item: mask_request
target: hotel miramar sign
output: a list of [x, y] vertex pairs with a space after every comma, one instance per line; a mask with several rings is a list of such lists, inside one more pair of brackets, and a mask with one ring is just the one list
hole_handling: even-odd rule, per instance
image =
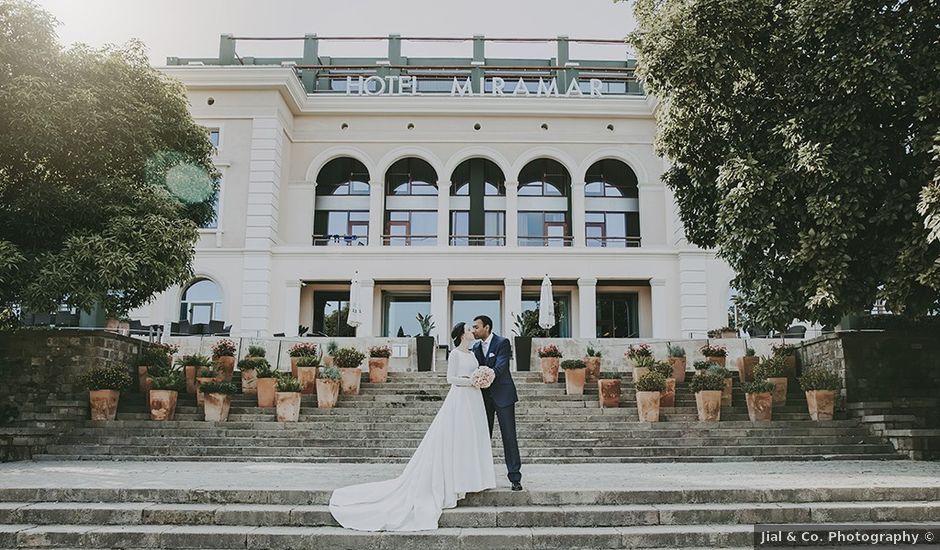
[[[564, 92], [560, 93], [557, 78], [547, 79], [539, 77], [534, 91], [530, 90], [530, 85], [520, 76], [516, 82], [509, 81], [497, 76], [479, 79], [479, 87], [475, 93], [470, 76], [463, 80], [454, 76], [449, 96], [509, 96], [526, 97], [530, 96], [541, 97], [603, 97], [602, 87], [604, 82], [594, 77], [588, 80], [588, 90], [585, 92], [577, 78], [572, 79]], [[418, 95], [419, 85], [417, 76], [399, 75], [389, 75], [384, 77], [376, 75], [365, 77], [361, 75], [355, 79], [351, 76], [346, 77], [346, 95]]]

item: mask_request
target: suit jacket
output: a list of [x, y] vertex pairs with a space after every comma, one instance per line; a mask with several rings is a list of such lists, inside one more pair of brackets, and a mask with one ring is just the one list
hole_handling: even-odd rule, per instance
[[497, 408], [506, 407], [518, 402], [518, 395], [510, 372], [511, 346], [509, 339], [493, 334], [487, 357], [483, 357], [483, 349], [482, 342], [478, 342], [473, 349], [479, 364], [488, 366], [494, 370], [495, 378], [490, 387], [482, 389], [484, 400], [491, 399]]

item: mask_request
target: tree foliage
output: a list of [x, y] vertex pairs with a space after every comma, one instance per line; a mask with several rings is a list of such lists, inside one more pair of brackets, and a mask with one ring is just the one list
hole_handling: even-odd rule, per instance
[[86, 310], [98, 303], [114, 316], [146, 303], [154, 293], [186, 281], [192, 274], [191, 263], [199, 226], [211, 220], [217, 186], [208, 132], [190, 118], [184, 87], [150, 67], [142, 45], [134, 42], [122, 47], [91, 48], [79, 45], [64, 50], [57, 42], [54, 18], [31, 3], [19, 0], [0, 0], [0, 163], [0, 309], [18, 305], [34, 311], [50, 311], [63, 302]]
[[701, 247], [714, 247], [737, 273], [732, 285], [739, 290], [741, 304], [764, 326], [785, 327], [793, 317], [834, 324], [846, 313], [867, 310], [879, 298], [894, 312], [915, 318], [938, 306], [940, 267], [938, 160], [931, 150], [937, 143], [940, 109], [940, 4], [937, 0], [635, 0], [639, 30], [630, 37], [638, 52], [638, 70], [648, 92], [659, 98], [657, 149], [673, 162], [663, 180], [674, 192], [688, 240]]

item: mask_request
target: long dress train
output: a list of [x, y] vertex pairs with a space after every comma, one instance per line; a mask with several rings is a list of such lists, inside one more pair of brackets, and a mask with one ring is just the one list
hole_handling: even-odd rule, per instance
[[447, 379], [452, 385], [438, 412], [415, 452], [399, 477], [393, 479], [350, 486], [334, 490], [328, 509], [342, 527], [364, 531], [412, 531], [436, 529], [443, 509], [452, 508], [469, 492], [482, 491], [496, 486], [491, 442], [481, 391], [470, 385], [469, 377], [478, 365], [474, 354], [456, 349], [450, 353]]

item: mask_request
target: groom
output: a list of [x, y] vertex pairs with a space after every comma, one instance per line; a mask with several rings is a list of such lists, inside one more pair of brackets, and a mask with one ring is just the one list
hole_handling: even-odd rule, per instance
[[488, 316], [480, 315], [473, 320], [472, 331], [475, 338], [480, 341], [473, 349], [479, 364], [492, 368], [495, 373], [495, 379], [489, 388], [482, 388], [482, 392], [491, 438], [494, 424], [494, 415], [498, 419], [501, 432], [508, 475], [513, 491], [521, 491], [521, 461], [516, 434], [514, 405], [518, 400], [517, 392], [510, 373], [509, 366], [511, 355], [511, 346], [509, 340], [494, 334], [492, 330], [493, 322]]

